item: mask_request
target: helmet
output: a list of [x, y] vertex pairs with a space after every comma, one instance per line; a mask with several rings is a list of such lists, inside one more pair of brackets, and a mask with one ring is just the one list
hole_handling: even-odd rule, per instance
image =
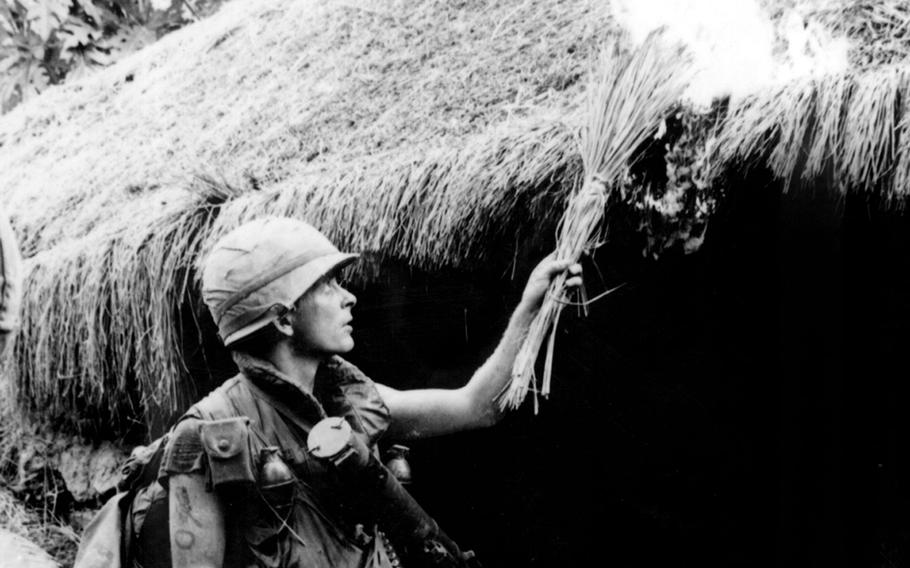
[[218, 241], [204, 261], [202, 279], [202, 295], [218, 328], [219, 335], [227, 347], [267, 325], [291, 309], [295, 301], [325, 275], [352, 262], [359, 254], [340, 252], [326, 237], [310, 224], [296, 219], [271, 217], [248, 222], [230, 232]]

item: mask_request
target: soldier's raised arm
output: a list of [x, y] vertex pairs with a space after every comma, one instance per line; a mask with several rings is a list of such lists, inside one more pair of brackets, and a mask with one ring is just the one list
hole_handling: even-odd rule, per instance
[[531, 273], [518, 306], [514, 310], [507, 327], [494, 352], [474, 373], [466, 385], [457, 389], [426, 389], [398, 390], [382, 385], [377, 386], [390, 411], [392, 422], [389, 432], [390, 437], [405, 440], [432, 436], [492, 425], [502, 416], [497, 397], [508, 384], [515, 358], [553, 278], [565, 270], [572, 276], [566, 282], [567, 288], [581, 285], [581, 266], [566, 260], [559, 260], [550, 255], [543, 259]]

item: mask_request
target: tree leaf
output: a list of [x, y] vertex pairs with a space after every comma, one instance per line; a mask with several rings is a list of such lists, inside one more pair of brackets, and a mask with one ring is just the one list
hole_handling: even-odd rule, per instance
[[20, 0], [27, 12], [26, 18], [29, 23], [30, 29], [36, 33], [42, 40], [47, 41], [54, 30], [58, 28], [63, 21], [67, 18], [70, 4], [69, 0]]
[[26, 100], [31, 97], [39, 94], [49, 86], [49, 78], [47, 72], [43, 66], [32, 66], [29, 70], [27, 81], [24, 86], [22, 96], [23, 100]]
[[79, 55], [73, 58], [73, 64], [67, 74], [67, 81], [77, 80], [90, 74], [92, 70], [90, 65], [82, 55]]
[[29, 40], [37, 40], [39, 41], [30, 41], [27, 47], [27, 53], [29, 53], [32, 59], [38, 61], [42, 61], [45, 55], [45, 44], [38, 39], [34, 34], [30, 34]]
[[64, 51], [81, 47], [88, 47], [95, 44], [101, 33], [78, 18], [70, 17], [60, 30], [61, 48]]
[[98, 49], [93, 49], [85, 53], [85, 59], [91, 62], [97, 66], [105, 66], [109, 65], [114, 61], [113, 58], [104, 52]]
[[7, 108], [10, 99], [14, 93], [19, 81], [12, 77], [6, 77], [0, 76], [0, 106]]
[[14, 67], [21, 62], [21, 58], [16, 54], [0, 59], [0, 75], [6, 74], [9, 71]]
[[125, 27], [119, 30], [112, 36], [105, 40], [103, 47], [109, 48], [112, 59], [116, 61], [123, 57], [135, 52], [152, 43], [156, 40], [156, 34], [151, 30], [143, 26], [136, 26], [132, 27]]
[[101, 10], [96, 6], [94, 4], [92, 0], [77, 0], [77, 4], [82, 8], [83, 12], [94, 20], [95, 25], [100, 26], [103, 22], [103, 18]]
[[154, 10], [159, 11], [165, 11], [171, 8], [173, 4], [173, 0], [151, 0], [151, 5]]
[[6, 2], [0, 2], [0, 29], [2, 29], [4, 33], [12, 34], [16, 34], [17, 30], [13, 22], [13, 17], [12, 12]]

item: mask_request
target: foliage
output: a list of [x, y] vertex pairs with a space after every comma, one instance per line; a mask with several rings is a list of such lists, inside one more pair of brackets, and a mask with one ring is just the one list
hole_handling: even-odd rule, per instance
[[222, 0], [0, 0], [0, 112], [6, 112], [22, 101], [67, 78], [77, 78], [105, 66], [141, 48], [167, 33], [212, 12]]
[[[47, 445], [43, 439], [38, 443], [37, 431], [24, 425], [17, 418], [5, 385], [0, 388], [0, 551], [10, 556], [0, 557], [0, 565], [51, 566], [72, 566], [79, 540], [75, 530], [67, 521], [69, 503], [58, 499], [61, 494], [60, 487], [65, 487], [58, 473], [49, 467], [44, 452], [34, 451]], [[28, 478], [19, 477], [20, 471], [25, 464], [31, 467]], [[50, 555], [41, 554], [42, 549]], [[11, 561], [4, 564], [4, 558]]]

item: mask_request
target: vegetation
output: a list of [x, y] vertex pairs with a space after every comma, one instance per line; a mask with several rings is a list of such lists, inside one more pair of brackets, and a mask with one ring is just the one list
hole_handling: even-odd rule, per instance
[[0, 110], [6, 112], [21, 102], [68, 78], [83, 76], [95, 69], [106, 66], [154, 41], [165, 33], [181, 27], [214, 10], [223, 0], [0, 0]]
[[72, 566], [79, 540], [78, 536], [71, 526], [57, 518], [49, 515], [47, 511], [25, 504], [6, 488], [0, 486], [0, 548], [3, 552], [7, 561], [22, 560], [26, 566]]

